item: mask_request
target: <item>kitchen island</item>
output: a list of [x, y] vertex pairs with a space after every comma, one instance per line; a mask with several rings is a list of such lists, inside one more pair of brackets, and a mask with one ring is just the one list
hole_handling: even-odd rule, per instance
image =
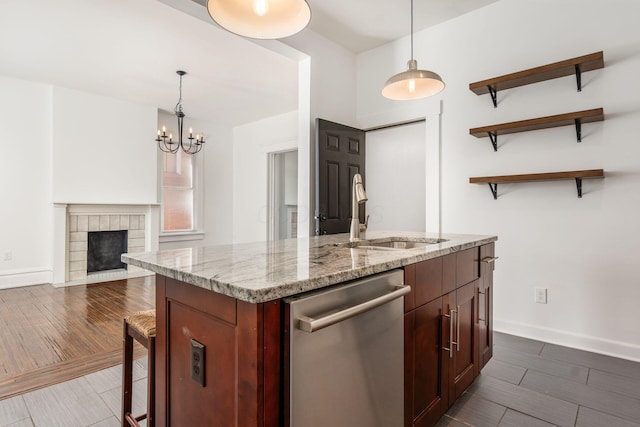
[[[491, 294], [494, 236], [450, 235], [441, 236], [410, 232], [366, 232], [359, 242], [349, 242], [349, 235], [345, 234], [268, 242], [161, 251], [155, 253], [123, 254], [122, 261], [156, 272], [157, 339], [156, 344], [156, 425], [259, 426], [289, 426], [287, 334], [283, 298], [400, 268], [404, 269], [404, 282], [413, 288], [404, 300], [405, 316], [405, 390], [404, 403], [405, 425], [432, 425], [472, 381], [491, 354]], [[194, 342], [205, 347], [200, 378], [193, 372]], [[418, 243], [403, 245], [394, 242]]]

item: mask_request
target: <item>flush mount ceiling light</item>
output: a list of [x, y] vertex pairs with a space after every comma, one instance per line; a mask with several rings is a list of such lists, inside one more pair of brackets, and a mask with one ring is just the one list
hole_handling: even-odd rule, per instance
[[173, 141], [173, 133], [168, 134], [165, 126], [162, 127], [162, 131], [158, 129], [156, 141], [161, 151], [174, 154], [180, 149], [188, 154], [194, 154], [200, 152], [205, 142], [204, 136], [199, 135], [193, 136], [193, 131], [190, 127], [189, 131], [188, 142], [183, 140], [183, 129], [185, 113], [183, 112], [182, 103], [182, 78], [186, 73], [185, 71], [179, 70], [175, 72], [179, 75], [180, 80], [179, 93], [179, 99], [174, 109], [174, 111], [178, 121], [178, 141]]
[[397, 74], [388, 79], [382, 91], [382, 95], [388, 99], [397, 100], [411, 100], [423, 98], [434, 95], [440, 92], [444, 89], [445, 85], [441, 77], [436, 73], [431, 71], [418, 69], [417, 62], [413, 57], [413, 0], [411, 2], [411, 59], [407, 62], [408, 70]]
[[207, 0], [207, 7], [209, 14], [216, 23], [230, 32], [249, 38], [262, 39], [276, 39], [286, 37], [294, 34], [305, 28], [311, 19], [311, 9], [305, 0]]

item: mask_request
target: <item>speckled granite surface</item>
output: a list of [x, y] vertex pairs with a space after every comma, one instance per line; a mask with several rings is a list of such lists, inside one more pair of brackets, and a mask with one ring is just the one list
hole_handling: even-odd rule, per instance
[[[389, 270], [450, 253], [496, 241], [496, 236], [463, 235], [447, 234], [441, 236], [445, 241], [411, 249], [380, 249], [351, 247], [348, 233], [335, 235], [276, 241], [182, 249], [122, 255], [122, 261], [190, 284], [252, 303], [264, 302], [285, 297]], [[404, 232], [370, 232], [361, 233], [361, 240], [380, 242], [392, 240], [437, 241], [438, 236], [430, 233]]]

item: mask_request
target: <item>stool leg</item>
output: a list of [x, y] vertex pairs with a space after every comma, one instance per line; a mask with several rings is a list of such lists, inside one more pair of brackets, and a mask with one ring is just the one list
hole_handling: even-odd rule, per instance
[[125, 321], [123, 329], [123, 366], [122, 370], [123, 374], [122, 405], [122, 410], [121, 417], [122, 427], [129, 427], [130, 425], [126, 419], [125, 415], [132, 412], [133, 365], [133, 338], [128, 332], [128, 327]]
[[155, 427], [155, 336], [151, 336], [149, 339], [148, 352], [148, 397], [147, 420], [147, 427]]

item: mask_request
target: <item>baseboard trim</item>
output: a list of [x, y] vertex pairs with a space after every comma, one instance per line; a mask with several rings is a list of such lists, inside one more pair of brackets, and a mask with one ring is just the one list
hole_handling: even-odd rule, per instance
[[0, 273], [0, 289], [6, 289], [27, 286], [33, 285], [48, 284], [52, 283], [53, 273], [51, 270], [30, 269], [32, 270], [12, 271]]
[[516, 322], [494, 319], [494, 330], [496, 331], [528, 338], [587, 351], [634, 361], [640, 363], [640, 345], [639, 345], [592, 336], [573, 333], [573, 332]]

